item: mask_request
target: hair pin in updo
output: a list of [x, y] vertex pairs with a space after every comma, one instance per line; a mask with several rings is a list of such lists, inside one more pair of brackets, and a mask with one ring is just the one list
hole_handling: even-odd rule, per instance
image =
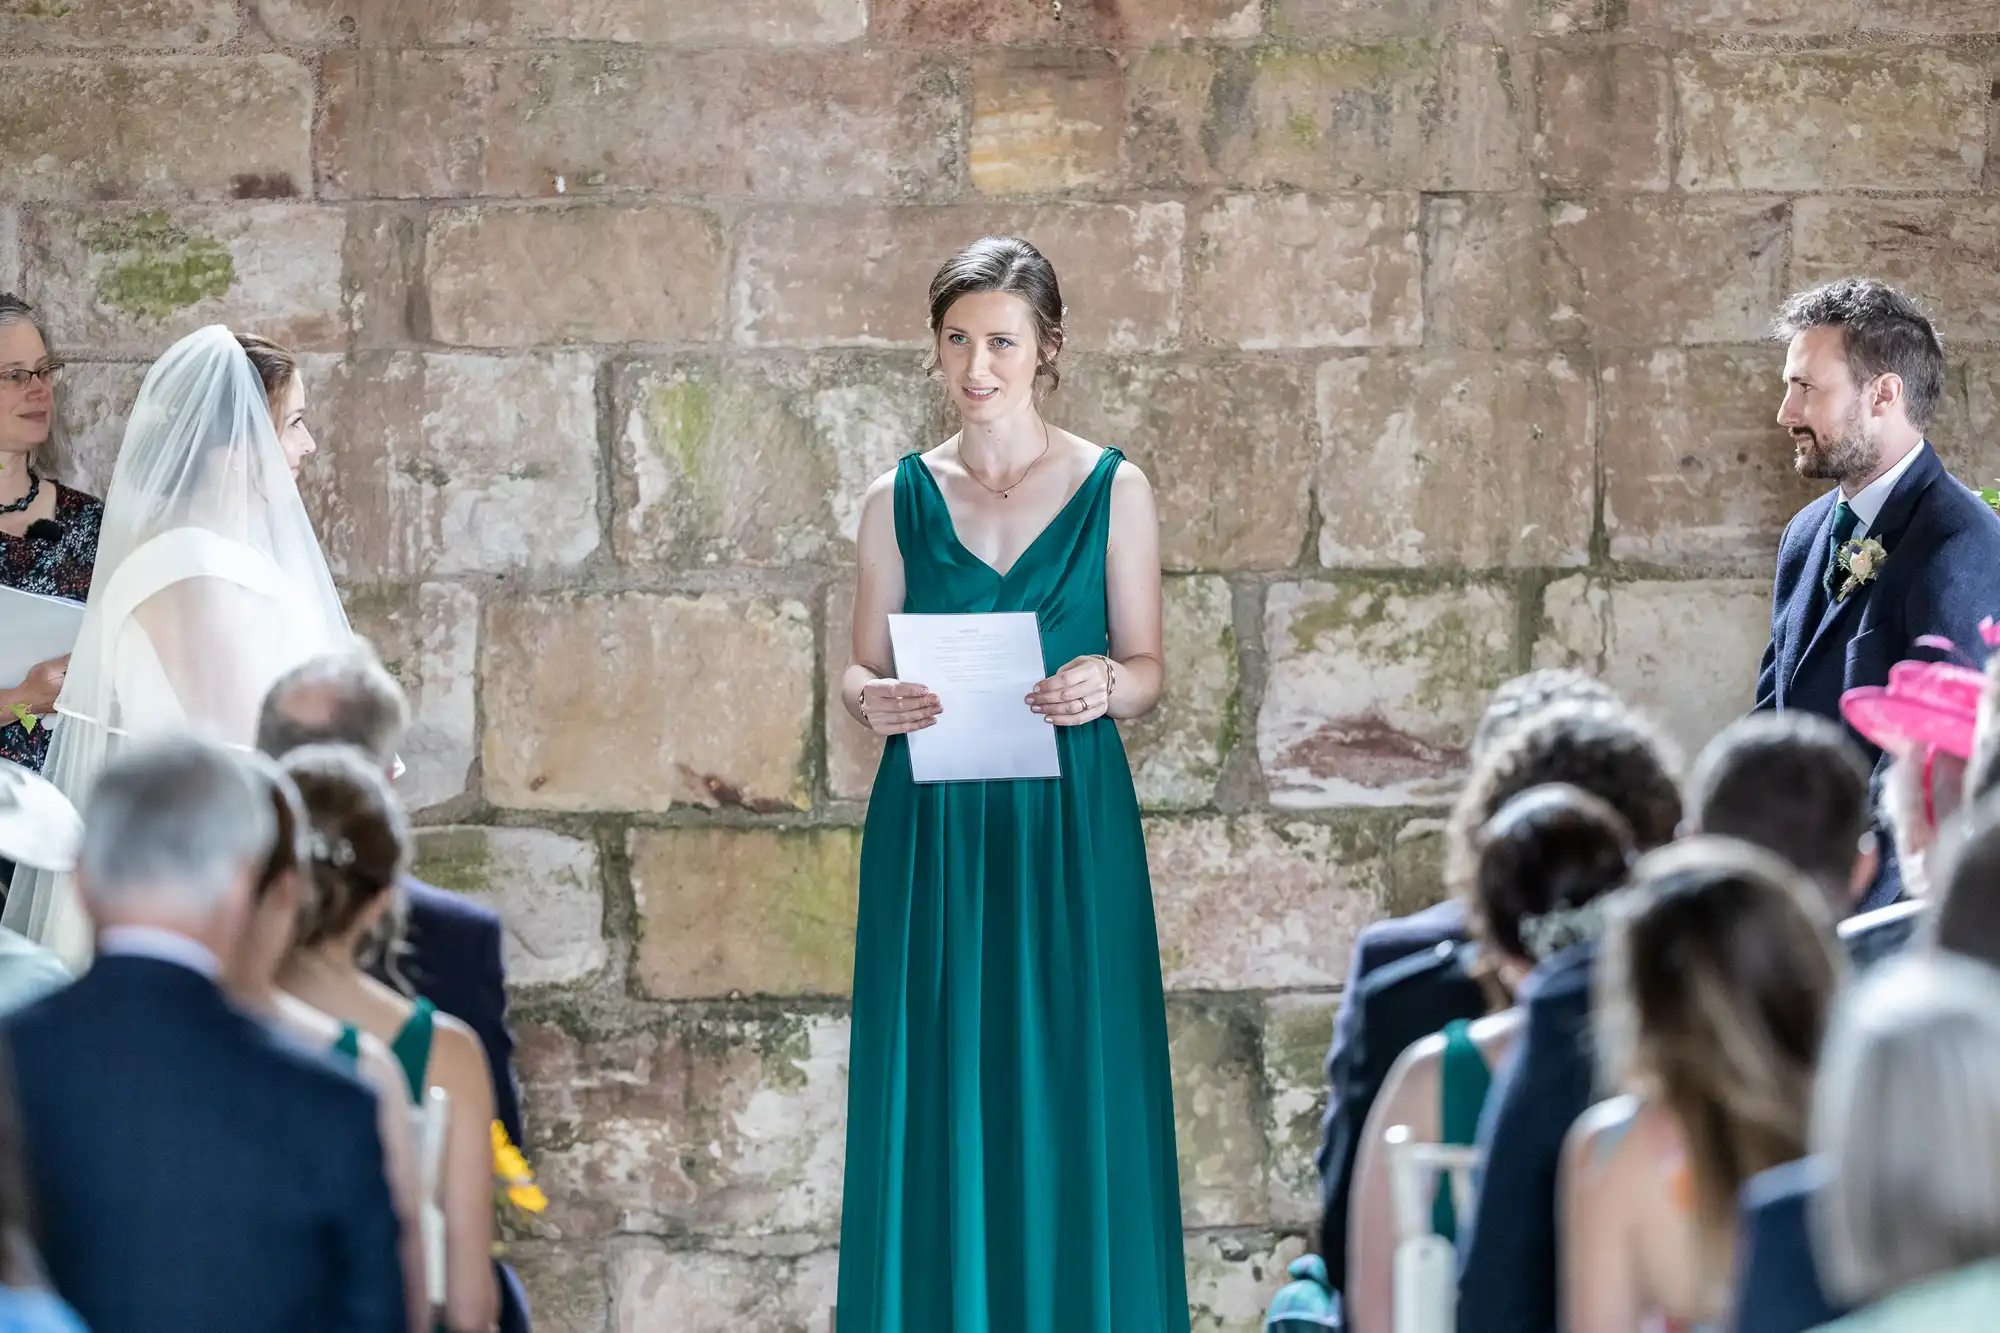
[[354, 864], [355, 854], [351, 842], [345, 838], [329, 841], [324, 834], [315, 829], [308, 836], [307, 843], [309, 854], [314, 861], [340, 869], [350, 868]]

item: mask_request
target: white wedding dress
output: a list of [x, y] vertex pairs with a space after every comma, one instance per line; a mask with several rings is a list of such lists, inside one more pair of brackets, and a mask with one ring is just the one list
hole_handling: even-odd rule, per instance
[[[94, 582], [57, 711], [45, 776], [84, 812], [95, 776], [126, 746], [190, 730], [245, 749], [252, 747], [263, 696], [280, 676], [313, 656], [350, 645], [352, 634], [273, 429], [261, 384], [229, 330], [214, 325], [180, 341], [148, 372], [109, 487]], [[18, 869], [0, 923], [46, 945], [79, 970], [91, 959], [93, 930], [70, 874]]]

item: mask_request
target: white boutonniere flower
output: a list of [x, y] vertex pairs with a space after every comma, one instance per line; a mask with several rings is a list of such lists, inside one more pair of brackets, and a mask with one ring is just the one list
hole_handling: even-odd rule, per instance
[[1876, 579], [1887, 556], [1886, 548], [1877, 540], [1869, 538], [1844, 543], [1838, 553], [1838, 566], [1847, 576], [1836, 593], [1836, 601], [1843, 601], [1855, 591]]

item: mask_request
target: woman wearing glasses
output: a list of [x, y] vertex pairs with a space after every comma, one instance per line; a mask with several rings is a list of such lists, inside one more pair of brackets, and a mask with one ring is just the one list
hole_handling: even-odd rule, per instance
[[[0, 585], [32, 593], [85, 601], [90, 589], [103, 509], [100, 500], [59, 483], [41, 471], [54, 417], [53, 385], [62, 364], [52, 359], [30, 306], [10, 293], [0, 293]], [[50, 734], [39, 720], [53, 714], [69, 660], [65, 657], [38, 664], [18, 686], [0, 688], [0, 757], [39, 771], [46, 756]], [[22, 717], [36, 719], [32, 728]]]

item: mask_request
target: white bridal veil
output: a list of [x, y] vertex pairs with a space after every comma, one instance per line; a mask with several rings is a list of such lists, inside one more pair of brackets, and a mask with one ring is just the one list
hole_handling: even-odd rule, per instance
[[[80, 809], [104, 764], [130, 741], [186, 730], [198, 730], [235, 746], [252, 746], [262, 695], [278, 676], [314, 655], [352, 642], [347, 620], [277, 438], [260, 379], [229, 329], [214, 324], [181, 339], [149, 370], [131, 415], [107, 494], [92, 589], [59, 702], [45, 775]], [[23, 867], [16, 872], [0, 923], [48, 945], [75, 967], [88, 962], [92, 935], [69, 876]]]

